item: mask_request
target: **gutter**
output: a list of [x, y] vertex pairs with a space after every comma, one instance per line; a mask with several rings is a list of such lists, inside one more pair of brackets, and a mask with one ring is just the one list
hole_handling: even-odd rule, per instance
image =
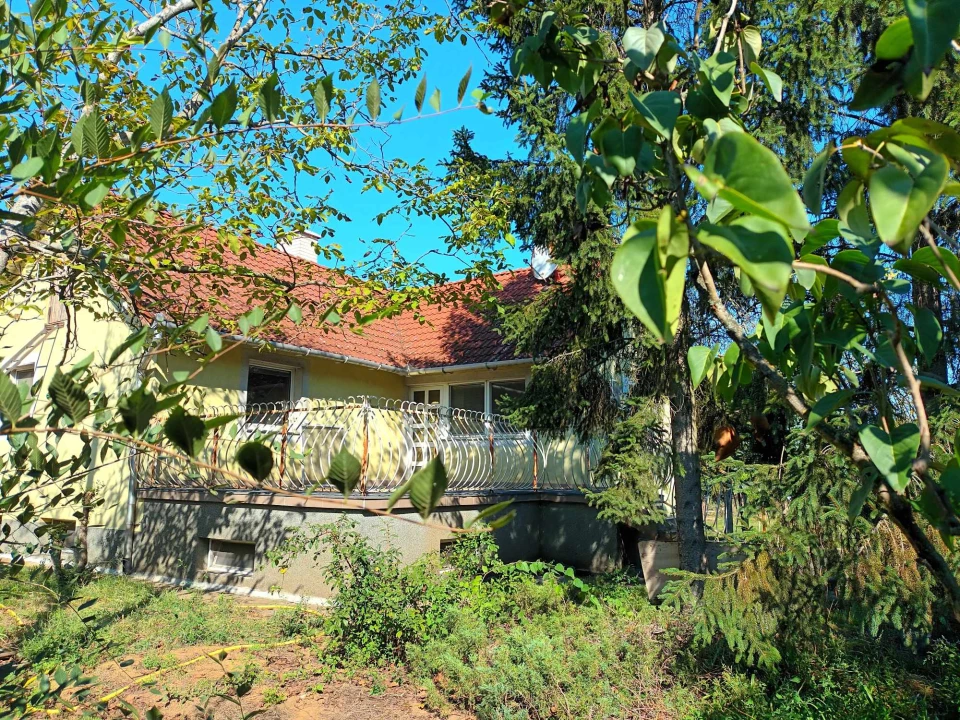
[[447, 373], [457, 371], [491, 369], [502, 367], [528, 364], [532, 362], [531, 358], [526, 358], [465, 364], [456, 364], [426, 368], [402, 367], [360, 359], [342, 354], [329, 352], [282, 342], [265, 340], [254, 340], [242, 335], [224, 336], [226, 340], [236, 342], [244, 342], [254, 345], [266, 345], [273, 349], [311, 357], [317, 357], [388, 372], [404, 376], [413, 376], [429, 374]]
[[415, 376], [428, 374], [447, 373], [456, 371], [489, 369], [490, 370], [501, 367], [529, 364], [534, 361], [529, 358], [507, 360], [465, 364], [458, 364], [443, 366], [424, 368], [415, 368], [407, 366], [404, 374], [408, 376]]
[[224, 336], [228, 341], [243, 342], [254, 345], [266, 345], [274, 349], [297, 354], [334, 360], [347, 364], [352, 364], [402, 375], [407, 375], [406, 369], [386, 364], [355, 358], [349, 356], [281, 342], [265, 340], [254, 340], [242, 335]]

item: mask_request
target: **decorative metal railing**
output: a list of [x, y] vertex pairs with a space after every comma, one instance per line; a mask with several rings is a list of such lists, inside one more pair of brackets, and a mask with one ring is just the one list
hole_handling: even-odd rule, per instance
[[213, 430], [199, 459], [207, 468], [172, 457], [141, 453], [137, 459], [140, 487], [172, 488], [240, 486], [233, 473], [244, 474], [233, 459], [240, 444], [254, 438], [271, 444], [276, 462], [270, 476], [259, 485], [268, 490], [278, 488], [296, 491], [337, 492], [325, 479], [332, 459], [344, 447], [361, 460], [362, 474], [357, 492], [364, 495], [388, 494], [437, 454], [442, 458], [449, 478], [448, 492], [479, 492], [497, 490], [578, 490], [595, 488], [593, 471], [599, 456], [599, 443], [580, 443], [572, 433], [562, 437], [543, 437], [532, 431], [518, 429], [502, 416], [375, 397], [363, 396], [341, 400], [312, 399], [274, 405], [226, 406], [212, 410], [210, 416], [239, 416]]

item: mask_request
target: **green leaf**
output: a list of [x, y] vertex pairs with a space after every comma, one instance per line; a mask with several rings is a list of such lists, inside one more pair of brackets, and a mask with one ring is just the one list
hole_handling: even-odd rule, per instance
[[56, 408], [68, 417], [76, 425], [90, 414], [90, 400], [84, 389], [73, 379], [62, 373], [58, 367], [50, 383], [48, 392], [51, 400]]
[[108, 360], [108, 365], [113, 365], [120, 356], [127, 350], [131, 350], [132, 354], [136, 355], [142, 348], [149, 334], [149, 327], [145, 326], [129, 335], [124, 341], [113, 350]]
[[718, 138], [713, 144], [706, 159], [703, 173], [688, 165], [685, 169], [699, 191], [709, 201], [718, 195], [740, 210], [783, 224], [788, 227], [796, 240], [801, 241], [810, 230], [806, 209], [786, 172], [775, 154], [745, 133], [727, 133]]
[[772, 322], [781, 306], [793, 273], [792, 267], [793, 255], [792, 246], [779, 223], [760, 217], [746, 216], [737, 219], [727, 226], [704, 224], [699, 228], [698, 239], [705, 245], [722, 254], [750, 278], [765, 313]]
[[390, 512], [399, 500], [409, 491], [410, 485], [410, 479], [398, 486], [391, 494], [388, 499], [386, 507], [387, 512]]
[[180, 405], [172, 410], [163, 427], [164, 434], [173, 445], [189, 456], [195, 458], [202, 449], [208, 433], [207, 427], [202, 419], [186, 412]]
[[222, 347], [222, 337], [212, 326], [207, 326], [205, 333], [205, 342], [212, 352], [219, 352]]
[[0, 372], [0, 414], [2, 414], [4, 421], [9, 424], [14, 424], [21, 418], [23, 401], [18, 387], [5, 372]]
[[[888, 246], [901, 252], [906, 253], [916, 234], [921, 223], [936, 202], [949, 176], [949, 165], [939, 154], [914, 146], [906, 153], [905, 162], [916, 161], [909, 172], [891, 162], [873, 173], [870, 179], [870, 205], [875, 225], [881, 240]], [[890, 145], [891, 152], [897, 146]]]
[[211, 106], [211, 120], [218, 129], [222, 129], [231, 121], [238, 106], [238, 92], [237, 87], [233, 82], [228, 87], [216, 96]]
[[691, 382], [694, 389], [698, 387], [707, 376], [719, 352], [719, 346], [717, 345], [711, 348], [703, 346], [693, 346], [689, 348], [687, 355], [688, 364], [691, 376]]
[[743, 28], [740, 34], [743, 42], [745, 61], [748, 67], [753, 63], [758, 61], [762, 50], [762, 36], [759, 28], [752, 26], [748, 26]]
[[633, 105], [636, 109], [650, 124], [659, 135], [666, 139], [671, 138], [677, 120], [682, 110], [682, 104], [680, 96], [676, 93], [667, 91], [657, 91], [638, 96], [631, 92], [630, 97]]
[[658, 257], [660, 274], [664, 277], [664, 285], [667, 328], [670, 337], [674, 336], [678, 328], [684, 294], [690, 245], [688, 230], [685, 223], [677, 221], [671, 206], [667, 205], [661, 212], [658, 222], [657, 231]]
[[330, 111], [334, 96], [333, 81], [333, 75], [328, 75], [321, 79], [314, 85], [312, 93], [319, 121], [325, 121]]
[[142, 386], [120, 399], [117, 406], [124, 427], [132, 434], [141, 434], [149, 428], [152, 418], [158, 410], [157, 397]]
[[909, 423], [895, 427], [891, 436], [878, 427], [868, 424], [860, 430], [859, 437], [861, 443], [880, 474], [895, 491], [902, 493], [908, 485], [912, 465], [920, 445], [920, 431], [914, 423]]
[[457, 106], [461, 105], [469, 85], [470, 78], [472, 73], [472, 66], [470, 66], [458, 84], [457, 101]]
[[912, 308], [915, 321], [914, 325], [916, 342], [919, 349], [928, 362], [932, 363], [940, 347], [943, 337], [943, 332], [935, 314], [929, 309], [924, 307], [916, 308]]
[[761, 67], [758, 63], [754, 62], [750, 66], [751, 71], [756, 74], [760, 78], [771, 94], [778, 103], [782, 102], [783, 90], [783, 82], [781, 77], [776, 73], [769, 69]]
[[83, 151], [85, 156], [94, 155], [101, 159], [109, 158], [110, 154], [110, 134], [106, 124], [100, 115], [98, 110], [95, 106], [82, 121], [83, 141]]
[[426, 465], [415, 473], [410, 479], [409, 496], [412, 504], [425, 520], [430, 515], [444, 494], [448, 484], [448, 478], [442, 461], [438, 455], [432, 458]]
[[928, 74], [940, 64], [952, 41], [960, 32], [960, 4], [953, 0], [905, 0], [906, 12], [909, 20], [914, 46], [914, 57], [919, 64], [923, 73]]
[[259, 90], [258, 97], [259, 103], [265, 117], [269, 121], [275, 121], [281, 117], [281, 94], [279, 88], [279, 77], [275, 71], [266, 80]]
[[649, 225], [642, 228], [634, 223], [626, 233], [622, 243], [616, 250], [611, 268], [611, 276], [614, 288], [627, 307], [657, 339], [665, 342], [668, 338], [668, 328], [664, 279], [658, 267], [657, 231]]
[[951, 282], [951, 273], [947, 271], [947, 267], [952, 272], [952, 276], [960, 283], [960, 260], [952, 251], [939, 246], [936, 253], [931, 247], [922, 247], [914, 252], [911, 257], [914, 262], [921, 263], [937, 270], [943, 278], [955, 285], [956, 289], [960, 291], [960, 284]]
[[624, 130], [617, 128], [612, 128], [603, 133], [601, 137], [600, 148], [604, 162], [610, 167], [614, 168], [620, 176], [629, 176], [633, 174], [637, 164], [637, 159], [643, 144], [642, 132], [639, 127], [632, 126]]
[[415, 92], [415, 97], [414, 102], [418, 115], [422, 110], [423, 103], [426, 95], [427, 87], [427, 76], [425, 75], [419, 82]]
[[913, 46], [913, 37], [909, 18], [903, 17], [893, 23], [884, 30], [877, 42], [875, 48], [875, 54], [878, 60], [899, 60], [905, 57]]
[[838, 409], [854, 396], [855, 391], [851, 390], [842, 390], [825, 395], [816, 402], [810, 410], [807, 417], [806, 430], [810, 430]]
[[375, 77], [366, 88], [365, 99], [366, 107], [371, 121], [376, 122], [380, 114], [381, 108], [381, 92], [379, 83]]
[[436, 88], [429, 99], [429, 103], [435, 112], [440, 112], [441, 106], [441, 96], [440, 89]]
[[822, 202], [825, 176], [828, 163], [835, 150], [835, 145], [831, 139], [826, 148], [817, 155], [804, 177], [802, 192], [805, 205], [814, 215], [821, 215], [823, 211]]
[[701, 78], [705, 80], [715, 96], [725, 106], [729, 106], [733, 92], [736, 87], [736, 74], [737, 60], [729, 53], [722, 51], [704, 61], [701, 66]]
[[343, 447], [334, 457], [331, 462], [327, 475], [326, 480], [343, 494], [345, 498], [350, 496], [360, 479], [362, 471], [361, 461]]
[[209, 324], [209, 313], [203, 313], [186, 326], [189, 331], [199, 334], [205, 331]]
[[238, 448], [235, 459], [240, 467], [259, 482], [265, 480], [271, 473], [274, 463], [272, 450], [261, 442], [247, 441]]
[[11, 171], [11, 176], [13, 180], [20, 182], [28, 180], [40, 173], [44, 166], [45, 162], [42, 157], [32, 157], [16, 165]]
[[565, 136], [566, 147], [578, 164], [582, 165], [584, 160], [586, 139], [590, 120], [587, 113], [583, 113], [569, 121], [566, 131]]
[[[494, 516], [510, 508], [513, 502], [512, 500], [506, 500], [483, 509], [474, 517], [464, 524], [464, 529], [469, 529], [475, 525], [481, 523]], [[486, 524], [495, 530], [494, 523], [499, 523], [503, 517]], [[515, 510], [507, 514], [512, 518], [515, 514]]]
[[299, 305], [293, 302], [288, 309], [286, 314], [287, 318], [291, 320], [295, 324], [301, 324], [303, 317], [302, 311]]
[[165, 139], [167, 129], [171, 123], [173, 118], [173, 106], [172, 99], [166, 87], [154, 100], [149, 111], [149, 121], [152, 132], [157, 141]]
[[665, 34], [660, 23], [648, 29], [641, 27], [632, 27], [627, 29], [624, 34], [622, 43], [625, 54], [629, 61], [631, 77], [636, 75], [636, 71], [643, 72], [648, 71], [656, 59], [657, 54], [665, 39]]
[[874, 489], [876, 481], [876, 474], [871, 469], [862, 474], [860, 485], [857, 488], [852, 495], [848, 509], [848, 517], [852, 521], [859, 516], [867, 499]]

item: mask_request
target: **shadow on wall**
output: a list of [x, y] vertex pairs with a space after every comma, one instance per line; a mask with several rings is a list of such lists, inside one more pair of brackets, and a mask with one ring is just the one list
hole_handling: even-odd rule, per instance
[[[250, 590], [282, 592], [289, 595], [327, 597], [331, 592], [322, 580], [320, 568], [329, 560], [322, 550], [315, 558], [312, 551], [297, 559], [284, 574], [268, 563], [265, 552], [279, 546], [292, 529], [311, 523], [333, 523], [345, 514], [357, 522], [358, 530], [377, 546], [400, 549], [404, 562], [411, 563], [426, 554], [440, 550], [441, 542], [453, 538], [454, 533], [443, 528], [462, 528], [485, 507], [505, 498], [499, 496], [466, 506], [442, 507], [430, 518], [431, 526], [423, 525], [413, 510], [399, 510], [396, 514], [414, 522], [352, 510], [329, 508], [296, 508], [275, 503], [276, 498], [266, 495], [257, 498], [258, 504], [228, 504], [207, 500], [167, 500], [147, 499], [140, 503], [140, 519], [134, 554], [134, 571], [150, 576], [198, 581]], [[595, 510], [578, 497], [577, 501], [554, 502], [546, 497], [516, 501], [514, 521], [494, 532], [504, 561], [544, 559], [595, 572], [612, 570], [619, 566], [620, 556], [617, 529], [611, 524], [597, 519]], [[227, 570], [223, 565], [231, 563], [235, 569]]]

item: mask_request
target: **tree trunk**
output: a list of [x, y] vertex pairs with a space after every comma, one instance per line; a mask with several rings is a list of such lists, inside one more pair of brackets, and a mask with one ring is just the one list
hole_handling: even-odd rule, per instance
[[88, 564], [88, 532], [92, 503], [94, 494], [89, 491], [83, 494], [81, 516], [78, 526], [75, 540], [76, 564], [76, 570], [82, 573], [86, 568]]
[[[675, 491], [675, 501], [680, 570], [704, 574], [707, 570], [702, 498], [700, 458], [697, 445], [696, 411], [693, 390], [686, 361], [689, 332], [683, 326], [677, 334], [676, 340], [670, 351], [673, 368], [673, 378], [671, 382], [671, 426]], [[695, 584], [694, 591], [698, 597], [703, 585]]]

